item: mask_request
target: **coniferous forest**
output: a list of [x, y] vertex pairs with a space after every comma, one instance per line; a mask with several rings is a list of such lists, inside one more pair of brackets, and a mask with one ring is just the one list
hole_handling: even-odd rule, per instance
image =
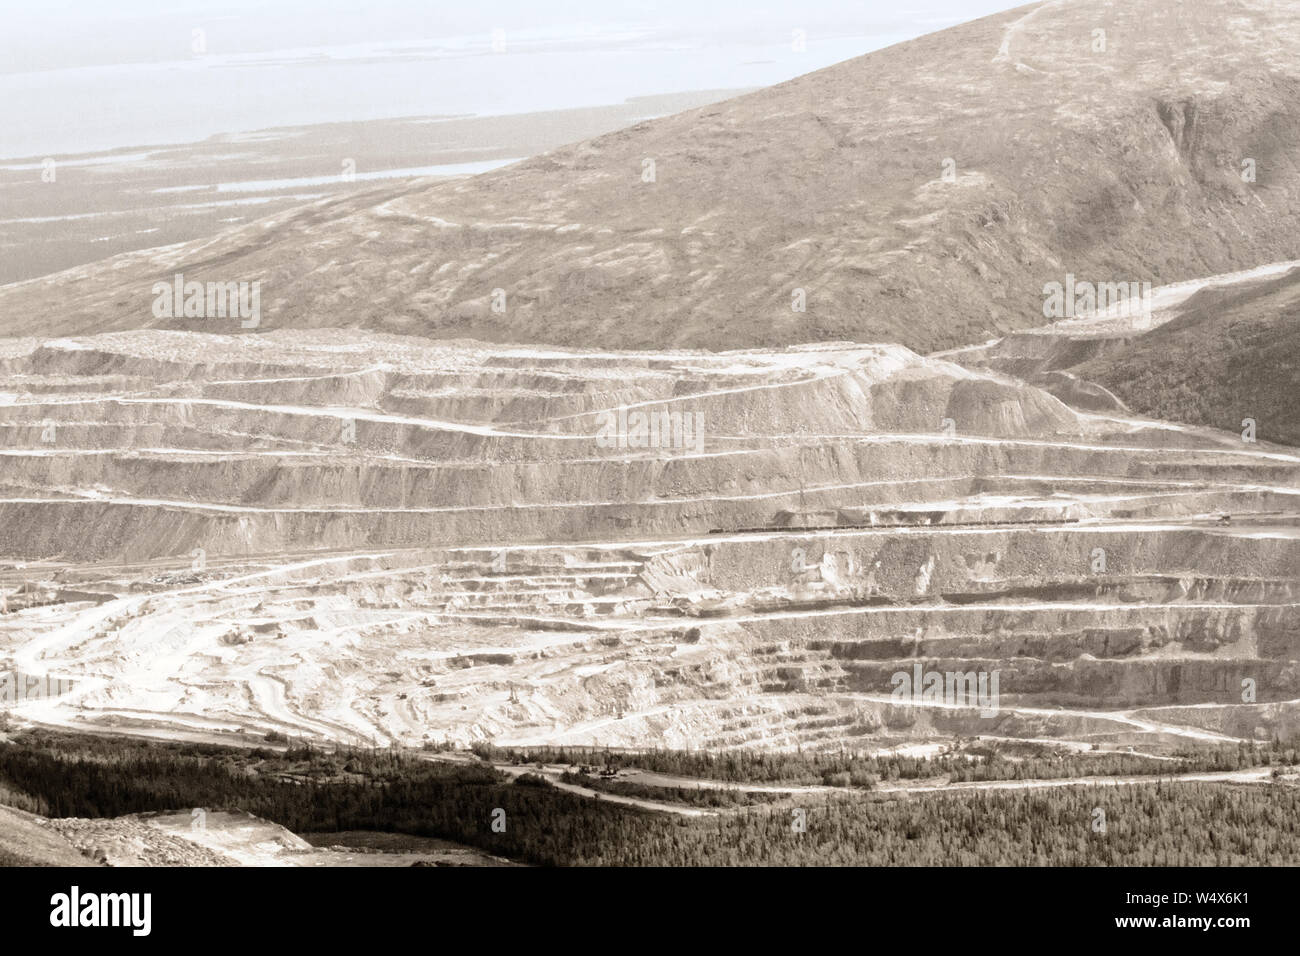
[[[1187, 783], [1154, 776], [1151, 783], [915, 795], [881, 794], [864, 787], [789, 796], [783, 800], [738, 801], [712, 815], [688, 819], [565, 792], [533, 772], [514, 780], [486, 762], [447, 762], [419, 753], [382, 750], [245, 749], [100, 738], [32, 731], [0, 744], [0, 801], [45, 815], [95, 817], [198, 807], [245, 810], [304, 834], [365, 830], [451, 839], [518, 862], [545, 865], [1091, 865], [1175, 865], [1300, 864], [1300, 788], [1281, 777], [1259, 784]], [[1292, 749], [1278, 744], [1219, 757], [1238, 766], [1284, 765]], [[506, 812], [503, 832], [490, 826], [497, 810]], [[675, 759], [666, 751], [653, 760], [670, 767]], [[807, 759], [810, 767], [831, 758], [821, 755]]]

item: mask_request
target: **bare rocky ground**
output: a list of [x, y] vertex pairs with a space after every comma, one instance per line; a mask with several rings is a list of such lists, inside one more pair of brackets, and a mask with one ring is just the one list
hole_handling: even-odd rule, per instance
[[[721, 353], [539, 351], [321, 329], [233, 338], [154, 330], [4, 345], [1, 415], [6, 606], [0, 644], [24, 688], [40, 675], [64, 679], [60, 695], [17, 705], [15, 717], [51, 725], [236, 741], [278, 736], [354, 742], [875, 749], [975, 734], [1169, 750], [1190, 743], [1265, 739], [1297, 730], [1298, 453], [1215, 431], [1075, 408], [1020, 380], [887, 346], [831, 346]], [[924, 670], [999, 673], [997, 711], [893, 699], [894, 674]], [[699, 429], [644, 449], [602, 440], [602, 409], [674, 412]]]
[[[124, 817], [97, 819], [62, 818], [47, 819], [0, 807], [0, 840], [7, 849], [28, 846], [31, 860], [46, 865], [86, 865], [92, 862], [114, 867], [153, 866], [258, 866], [291, 867], [447, 865], [452, 866], [502, 865], [504, 861], [445, 841], [364, 833], [331, 835], [339, 840], [317, 847], [280, 826], [245, 813], [214, 811], [138, 814]], [[7, 825], [11, 819], [22, 822], [24, 829], [16, 834]]]
[[1294, 359], [1300, 345], [1297, 303], [1300, 298], [1300, 262], [1287, 261], [1221, 276], [1169, 285], [1152, 296], [1150, 313], [1130, 310], [1123, 303], [1097, 315], [1060, 321], [1014, 333], [999, 340], [938, 353], [942, 357], [976, 369], [1008, 374], [1038, 386], [1080, 407], [1107, 412], [1132, 410], [1146, 416], [1237, 430], [1250, 418], [1264, 437], [1294, 445], [1300, 440], [1300, 411], [1295, 402], [1300, 380]]
[[60, 833], [50, 828], [48, 820], [24, 811], [0, 805], [0, 866], [88, 866], [96, 862]]

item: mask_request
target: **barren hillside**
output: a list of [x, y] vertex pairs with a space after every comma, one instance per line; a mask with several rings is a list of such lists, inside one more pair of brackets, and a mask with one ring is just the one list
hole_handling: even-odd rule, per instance
[[[337, 326], [489, 341], [622, 348], [771, 346], [820, 340], [897, 341], [922, 352], [967, 343], [1042, 322], [1042, 285], [1071, 273], [1090, 280], [1168, 282], [1296, 257], [1300, 99], [1300, 5], [1248, 0], [1143, 0], [1139, 3], [1055, 0], [960, 26], [862, 57], [757, 93], [595, 138], [465, 182], [385, 188], [280, 214], [209, 239], [137, 254], [0, 290], [0, 332], [80, 334], [153, 325], [224, 333], [241, 331], [232, 319], [155, 319], [151, 287], [181, 271], [190, 280], [262, 282], [262, 328]], [[802, 289], [807, 311], [791, 308]]]

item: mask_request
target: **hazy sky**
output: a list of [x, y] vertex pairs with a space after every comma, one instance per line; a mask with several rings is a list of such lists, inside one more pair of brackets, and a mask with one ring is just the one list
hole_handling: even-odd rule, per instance
[[[155, 0], [0, 0], [0, 158], [193, 140], [210, 135], [284, 125], [415, 115], [518, 112], [620, 102], [631, 95], [768, 85], [886, 45], [1017, 5], [1003, 0], [803, 0], [778, 3], [746, 0], [484, 0], [463, 3], [405, 0]], [[796, 51], [791, 37], [802, 30], [807, 43]]]

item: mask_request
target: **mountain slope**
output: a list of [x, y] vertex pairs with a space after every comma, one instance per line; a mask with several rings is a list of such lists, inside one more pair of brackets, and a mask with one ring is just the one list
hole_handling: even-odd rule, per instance
[[1122, 349], [1109, 350], [1072, 370], [1073, 374], [1111, 389], [1134, 410], [1145, 415], [1239, 431], [1245, 418], [1254, 419], [1259, 438], [1300, 445], [1300, 373], [1295, 364], [1300, 351], [1300, 271], [1293, 271], [1284, 277], [1238, 289], [1206, 290], [1191, 299], [1177, 318], [1125, 344]]
[[1244, 436], [1245, 419], [1253, 420], [1257, 439], [1300, 445], [1300, 416], [1295, 399], [1300, 383], [1294, 357], [1300, 353], [1300, 262], [1286, 261], [1241, 272], [1153, 289], [1150, 315], [1094, 315], [1020, 331], [996, 341], [936, 354], [981, 372], [1006, 375], [1044, 389], [1074, 407], [1093, 411], [1131, 413], [1195, 425], [1206, 425]]
[[[230, 318], [157, 319], [152, 284], [173, 279], [261, 282], [261, 328], [347, 326], [431, 336], [621, 348], [774, 346], [816, 340], [897, 341], [924, 352], [1043, 323], [1043, 284], [1073, 274], [1092, 281], [1173, 281], [1300, 256], [1293, 228], [1300, 191], [1300, 5], [1227, 0], [1079, 1], [1028, 6], [892, 47], [753, 94], [598, 137], [465, 182], [390, 186], [264, 219], [209, 240], [120, 257], [36, 282], [0, 288], [0, 334], [27, 334], [37, 316], [46, 334], [77, 334], [149, 326], [227, 333], [241, 330]], [[1255, 182], [1242, 181], [1244, 161], [1253, 160]], [[806, 298], [806, 312], [791, 309], [798, 289]]]
[[48, 820], [27, 812], [0, 805], [0, 865], [7, 867], [24, 866], [94, 866], [99, 864], [90, 857], [81, 853], [71, 842], [50, 827]]

